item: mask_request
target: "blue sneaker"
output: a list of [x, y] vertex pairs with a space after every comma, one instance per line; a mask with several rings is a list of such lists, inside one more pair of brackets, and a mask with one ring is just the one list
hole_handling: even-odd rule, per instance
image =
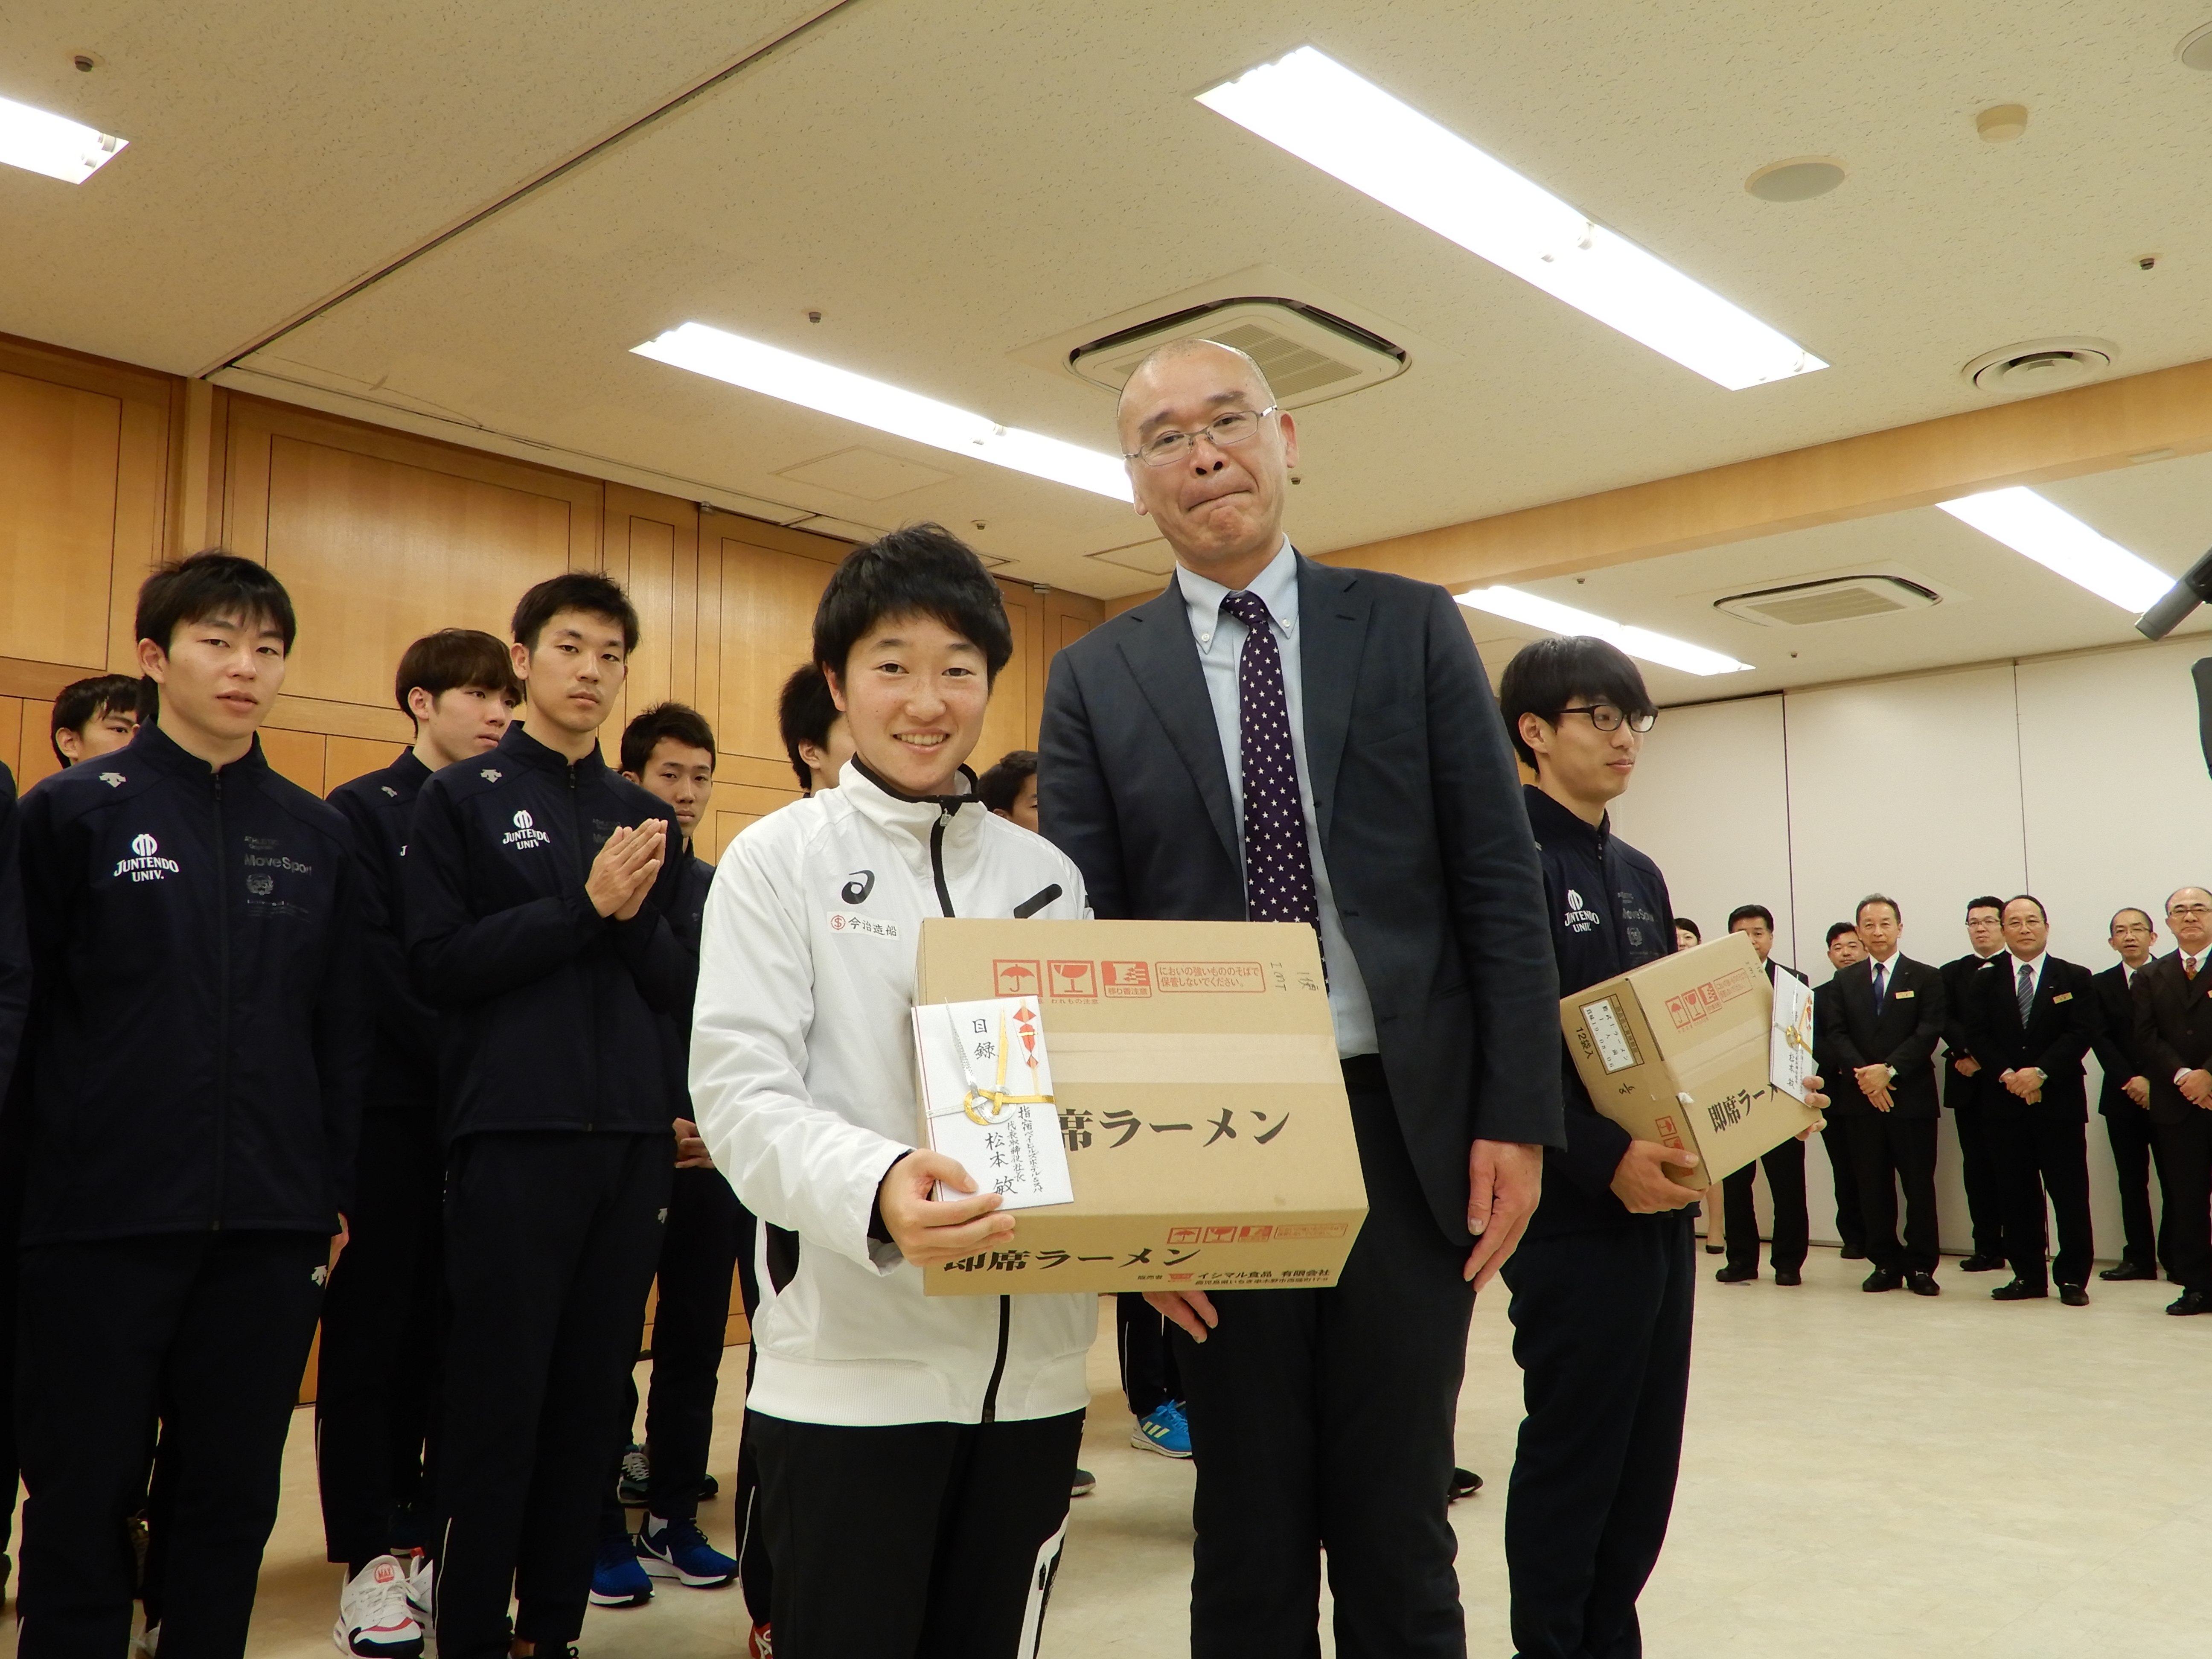
[[1174, 1458], [1188, 1459], [1192, 1455], [1188, 1430], [1182, 1407], [1180, 1401], [1166, 1401], [1136, 1422], [1130, 1438], [1132, 1445]]
[[738, 1573], [738, 1562], [712, 1547], [693, 1518], [670, 1522], [650, 1516], [635, 1541], [635, 1559], [643, 1573], [654, 1577], [672, 1578], [692, 1588], [721, 1588], [733, 1582]]
[[605, 1607], [641, 1607], [652, 1600], [653, 1583], [637, 1558], [629, 1534], [617, 1532], [601, 1538], [594, 1564], [589, 1597], [591, 1604]]

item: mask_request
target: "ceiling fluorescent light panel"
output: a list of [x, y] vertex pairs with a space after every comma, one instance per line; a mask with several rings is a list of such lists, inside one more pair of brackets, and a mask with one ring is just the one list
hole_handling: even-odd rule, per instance
[[1276, 145], [1595, 319], [1728, 389], [1738, 390], [1825, 368], [1827, 364], [1770, 326], [1309, 45], [1199, 95], [1198, 101]]
[[1589, 635], [1608, 641], [1630, 656], [1651, 663], [1700, 676], [1751, 671], [1754, 667], [1719, 653], [1639, 627], [1622, 623], [1508, 586], [1494, 586], [1455, 595], [1461, 605], [1560, 635]]
[[0, 161], [70, 184], [81, 183], [124, 149], [129, 142], [76, 121], [9, 99], [0, 98]]
[[2146, 611], [2172, 587], [2173, 579], [2128, 549], [2113, 542], [2028, 487], [2011, 487], [1938, 503], [1942, 511], [2133, 615]]
[[688, 322], [633, 349], [640, 356], [941, 449], [1127, 502], [1133, 498], [1121, 459], [1044, 435], [1001, 425], [983, 416], [911, 392], [697, 322]]

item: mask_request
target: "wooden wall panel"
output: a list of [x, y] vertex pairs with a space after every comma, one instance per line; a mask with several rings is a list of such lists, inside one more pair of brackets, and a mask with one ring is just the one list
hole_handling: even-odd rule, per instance
[[324, 735], [264, 727], [260, 735], [264, 753], [272, 769], [285, 778], [319, 796], [325, 793], [325, 776], [327, 739]]
[[21, 701], [15, 753], [9, 763], [15, 770], [19, 792], [64, 769], [63, 763], [54, 752], [52, 738], [52, 698], [27, 698]]
[[708, 714], [724, 752], [780, 763], [786, 759], [775, 719], [778, 693], [792, 670], [809, 659], [814, 610], [844, 545], [784, 532], [782, 546], [768, 545], [758, 532], [773, 526], [739, 526], [719, 514], [708, 520], [704, 532], [719, 568], [717, 705]]
[[332, 734], [326, 738], [323, 791], [325, 795], [342, 784], [389, 766], [398, 759], [404, 744]]

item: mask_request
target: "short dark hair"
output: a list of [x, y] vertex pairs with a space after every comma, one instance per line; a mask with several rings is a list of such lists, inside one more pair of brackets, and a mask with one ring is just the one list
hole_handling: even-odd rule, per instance
[[398, 708], [414, 719], [408, 698], [412, 689], [422, 689], [434, 699], [453, 690], [476, 690], [503, 695], [513, 706], [523, 701], [523, 689], [514, 671], [509, 647], [490, 634], [478, 629], [447, 628], [416, 640], [403, 654], [395, 673], [394, 695]]
[[2114, 913], [2108, 924], [2108, 934], [2112, 927], [2116, 926], [2121, 916], [2131, 914], [2142, 916], [2146, 926], [2155, 931], [2155, 921], [2148, 910], [2139, 907], [2124, 907]]
[[976, 792], [988, 811], [1010, 811], [1027, 780], [1036, 775], [1039, 757], [1035, 750], [1018, 750], [1009, 752], [980, 776]]
[[1902, 920], [1901, 908], [1894, 899], [1884, 894], [1877, 892], [1869, 894], [1859, 901], [1854, 910], [1855, 921], [1869, 905], [1879, 904], [1885, 905], [1892, 910], [1893, 917], [1901, 924]]
[[641, 775], [650, 763], [656, 747], [665, 739], [708, 752], [711, 763], [717, 750], [713, 731], [702, 715], [688, 705], [672, 701], [652, 706], [631, 720], [623, 732], [620, 745], [621, 771]]
[[1826, 932], [1825, 944], [1831, 948], [1839, 937], [1848, 934], [1856, 936], [1857, 931], [1854, 922], [1839, 921], [1831, 925]]
[[2031, 894], [2021, 893], [2006, 901], [2000, 908], [2001, 921], [2004, 910], [2008, 909], [2010, 903], [2026, 901], [2034, 904], [2045, 925], [2049, 925], [2048, 911], [2040, 899]]
[[[221, 549], [208, 549], [184, 558], [162, 562], [140, 587], [134, 619], [135, 638], [155, 641], [167, 653], [178, 628], [215, 617], [219, 612], [235, 608], [242, 620], [264, 619], [279, 633], [287, 657], [296, 638], [296, 617], [289, 596], [281, 582], [266, 567]], [[159, 714], [159, 685], [149, 675], [140, 682], [137, 715], [142, 724], [155, 721]]]
[[1973, 912], [1978, 909], [1987, 908], [1997, 911], [2001, 915], [2006, 902], [1993, 895], [1984, 895], [1969, 901], [1966, 908], [1966, 919], [1970, 921]]
[[111, 713], [130, 713], [136, 718], [140, 696], [140, 681], [136, 678], [115, 673], [82, 678], [65, 686], [53, 703], [49, 737], [57, 759], [65, 766], [70, 763], [57, 740], [61, 731], [70, 730], [81, 735], [88, 725]]
[[1518, 722], [1523, 714], [1534, 714], [1549, 724], [1578, 696], [1613, 703], [1631, 717], [1657, 712], [1635, 663], [1615, 646], [1594, 636], [1577, 635], [1543, 639], [1522, 647], [1508, 663], [1499, 682], [1498, 700], [1510, 738], [1520, 759], [1533, 769], [1536, 757], [1520, 735]]
[[546, 624], [559, 613], [574, 610], [620, 625], [626, 654], [637, 649], [641, 631], [637, 613], [621, 585], [599, 572], [569, 571], [532, 586], [519, 600], [511, 622], [514, 641], [534, 650]]
[[1681, 916], [1674, 916], [1672, 923], [1677, 932], [1686, 931], [1700, 942], [1702, 942], [1702, 931], [1692, 920]]
[[826, 671], [843, 675], [851, 650], [868, 630], [885, 619], [915, 615], [929, 616], [983, 651], [990, 682], [1012, 658], [1012, 639], [1000, 589], [974, 551], [941, 526], [927, 523], [902, 527], [855, 550], [839, 565], [820, 598], [813, 624], [814, 659]]
[[1775, 924], [1772, 914], [1765, 907], [1755, 903], [1740, 906], [1731, 911], [1728, 918], [1728, 930], [1734, 932], [1739, 923], [1753, 920], [1762, 922], [1771, 933], [1774, 931]]
[[803, 793], [811, 793], [813, 784], [811, 771], [799, 750], [802, 743], [826, 750], [830, 727], [841, 716], [820, 665], [811, 661], [794, 670], [785, 682], [778, 699], [779, 732]]

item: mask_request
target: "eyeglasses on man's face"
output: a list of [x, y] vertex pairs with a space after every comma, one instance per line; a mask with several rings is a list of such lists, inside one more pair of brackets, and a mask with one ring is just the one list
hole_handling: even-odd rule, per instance
[[[1601, 732], [1619, 730], [1625, 724], [1638, 734], [1649, 732], [1656, 723], [1656, 711], [1644, 711], [1630, 716], [1617, 706], [1608, 703], [1599, 703], [1594, 705], [1569, 707], [1558, 711], [1559, 715], [1578, 714], [1589, 717], [1595, 728]], [[1559, 724], [1556, 717], [1552, 724]]]
[[2169, 917], [2180, 918], [2204, 918], [2212, 915], [2212, 908], [2201, 903], [2188, 902], [2169, 904], [2166, 913]]
[[1193, 453], [1196, 442], [1202, 438], [1221, 450], [1234, 447], [1249, 441], [1258, 432], [1264, 420], [1275, 413], [1278, 406], [1271, 405], [1264, 410], [1235, 410], [1225, 411], [1196, 433], [1171, 429], [1158, 432], [1144, 441], [1138, 451], [1125, 452], [1125, 459], [1141, 461], [1150, 467], [1164, 467], [1179, 462]]

